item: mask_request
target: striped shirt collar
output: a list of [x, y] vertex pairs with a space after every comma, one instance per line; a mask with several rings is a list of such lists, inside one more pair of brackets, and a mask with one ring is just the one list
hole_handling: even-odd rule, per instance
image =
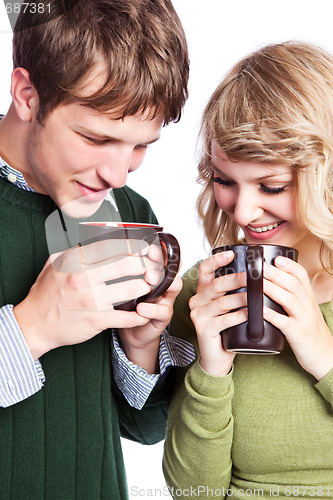
[[26, 191], [35, 192], [35, 190], [29, 186], [28, 185], [22, 173], [19, 171], [9, 166], [0, 156], [0, 177], [4, 178], [19, 188]]

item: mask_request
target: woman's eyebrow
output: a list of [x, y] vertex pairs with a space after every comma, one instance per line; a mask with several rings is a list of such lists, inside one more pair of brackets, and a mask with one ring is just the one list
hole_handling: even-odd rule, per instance
[[[288, 171], [284, 171], [286, 172], [276, 172], [268, 173], [262, 176], [256, 178], [256, 181], [261, 181], [278, 177], [287, 176], [292, 176], [292, 173]], [[211, 168], [219, 174], [229, 179], [231, 179], [231, 177], [223, 171], [214, 164], [214, 161], [211, 161], [210, 164]]]
[[227, 176], [224, 172], [219, 169], [214, 163], [214, 161], [211, 161], [210, 163], [210, 167], [214, 170], [219, 173], [221, 173], [221, 175], [225, 175]]
[[277, 173], [268, 174], [257, 178], [259, 181], [273, 178], [285, 176], [292, 176], [291, 172], [275, 172]]

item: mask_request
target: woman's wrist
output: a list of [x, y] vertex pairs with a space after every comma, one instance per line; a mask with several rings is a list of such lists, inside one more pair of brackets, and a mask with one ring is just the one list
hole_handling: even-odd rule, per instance
[[229, 374], [232, 368], [233, 359], [230, 361], [225, 362], [221, 362], [221, 360], [210, 361], [208, 362], [203, 359], [200, 356], [199, 363], [203, 371], [209, 375], [217, 377], [224, 377]]

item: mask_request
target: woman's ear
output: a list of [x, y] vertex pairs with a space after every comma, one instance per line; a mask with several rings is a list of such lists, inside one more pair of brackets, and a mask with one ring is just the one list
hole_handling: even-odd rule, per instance
[[29, 73], [25, 68], [18, 67], [13, 70], [11, 78], [11, 92], [12, 98], [18, 117], [23, 121], [30, 122], [37, 112], [39, 105], [39, 100], [37, 90], [31, 82]]

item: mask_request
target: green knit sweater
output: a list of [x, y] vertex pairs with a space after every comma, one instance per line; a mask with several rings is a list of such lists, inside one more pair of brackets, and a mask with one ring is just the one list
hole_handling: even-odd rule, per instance
[[[321, 499], [333, 498], [333, 369], [320, 382], [302, 369], [288, 344], [281, 354], [264, 356], [256, 355], [236, 355], [232, 373], [220, 378], [208, 375], [201, 368], [197, 360], [189, 369], [179, 369], [175, 392], [170, 407], [164, 461], [164, 469], [167, 481], [176, 498], [198, 497], [203, 498], [224, 498], [228, 495], [237, 498], [268, 498], [275, 497], [284, 498], [297, 497]], [[171, 334], [191, 341], [198, 348], [194, 327], [190, 319], [188, 303], [190, 297], [196, 293], [198, 270], [198, 264], [188, 271], [184, 277], [184, 288], [176, 302], [174, 317], [171, 326]], [[329, 328], [333, 333], [333, 313], [331, 304], [322, 304], [321, 309]]]
[[[120, 432], [126, 437], [149, 445], [164, 438], [169, 384], [162, 381], [155, 388], [143, 409], [139, 411], [130, 407], [112, 381], [110, 355], [110, 332], [106, 331], [87, 342], [78, 345], [59, 348], [44, 355], [41, 359], [46, 378], [45, 386], [33, 396], [11, 407], [0, 409], [0, 500], [123, 500], [128, 498], [120, 440]], [[45, 218], [57, 208], [48, 196], [22, 191], [0, 178], [0, 305], [18, 303], [26, 296], [48, 257], [45, 235]], [[114, 192], [123, 220], [156, 223], [156, 219], [148, 203], [133, 191], [126, 187]]]

